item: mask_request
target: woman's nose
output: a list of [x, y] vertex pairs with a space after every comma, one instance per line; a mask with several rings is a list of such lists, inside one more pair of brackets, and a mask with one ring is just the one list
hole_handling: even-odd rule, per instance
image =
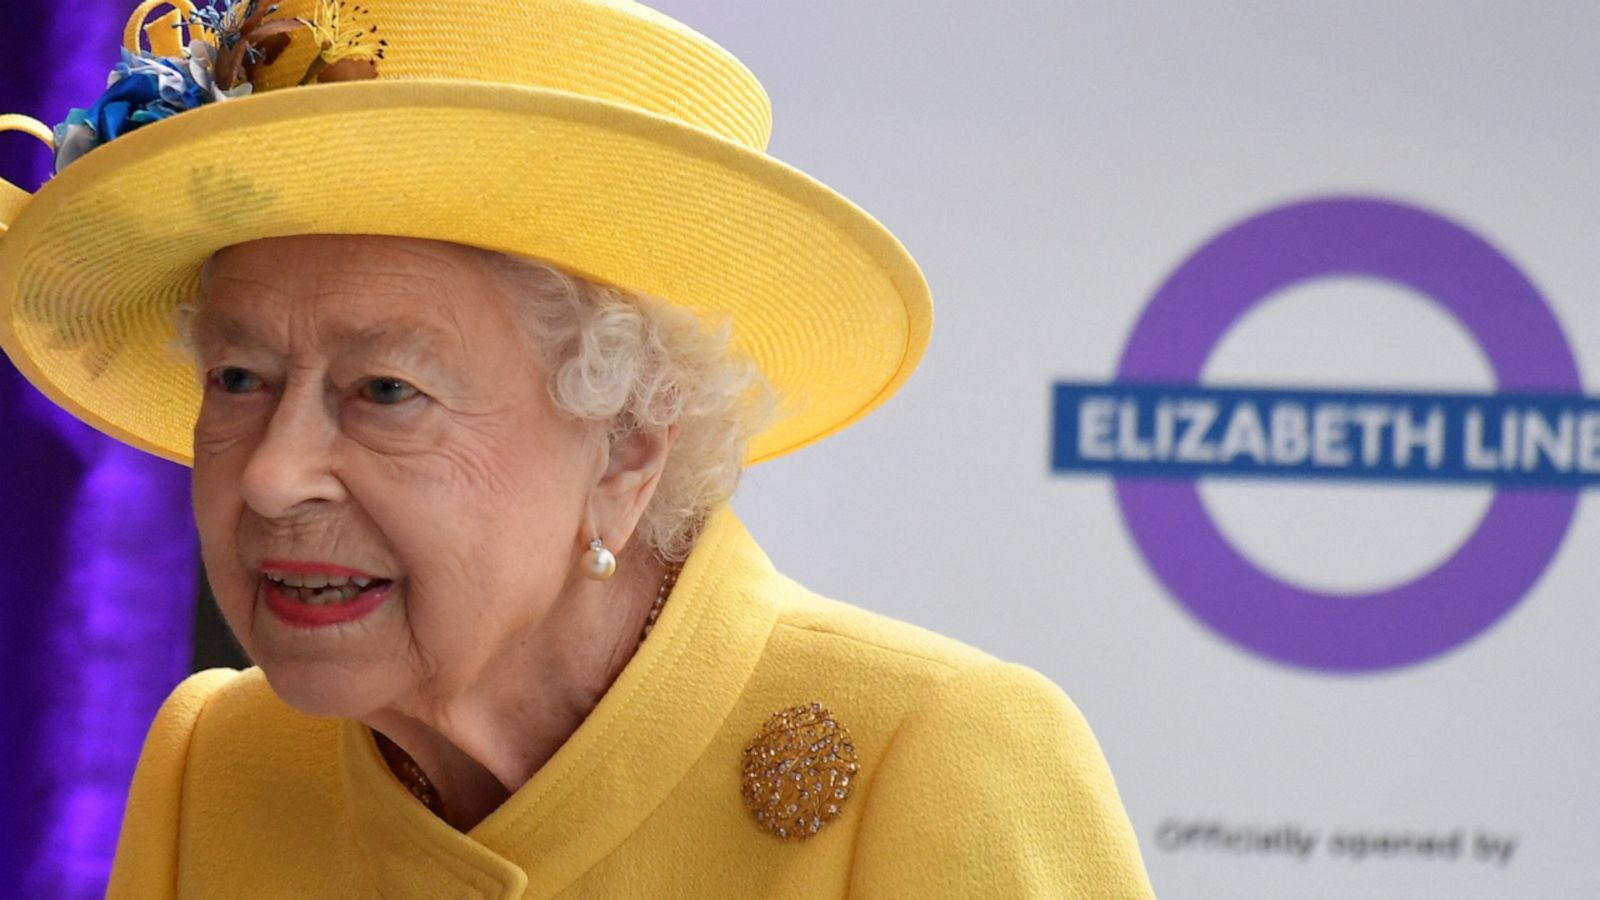
[[250, 455], [242, 475], [243, 500], [258, 514], [269, 519], [291, 518], [326, 503], [344, 500], [345, 490], [333, 467], [334, 452], [339, 432], [336, 414], [324, 400], [320, 384], [304, 383], [290, 386], [282, 393], [260, 438]]

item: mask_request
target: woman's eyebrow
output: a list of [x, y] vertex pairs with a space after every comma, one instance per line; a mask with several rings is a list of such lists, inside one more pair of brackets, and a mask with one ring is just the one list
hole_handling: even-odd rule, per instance
[[[436, 363], [448, 361], [464, 353], [465, 347], [461, 337], [444, 329], [415, 323], [384, 322], [363, 327], [331, 326], [326, 333], [335, 346], [356, 348], [373, 353], [394, 353], [421, 358]], [[230, 316], [201, 312], [196, 321], [196, 339], [201, 342], [272, 351], [273, 347], [245, 323]]]
[[453, 360], [464, 355], [465, 347], [461, 336], [440, 328], [412, 323], [386, 322], [357, 329], [337, 328], [331, 329], [331, 335], [340, 346], [352, 346], [375, 353], [394, 353], [420, 358], [433, 363], [440, 363]]
[[250, 349], [268, 349], [267, 345], [244, 323], [230, 316], [209, 312], [203, 308], [196, 316], [194, 324], [194, 334], [197, 344], [219, 344], [242, 347]]

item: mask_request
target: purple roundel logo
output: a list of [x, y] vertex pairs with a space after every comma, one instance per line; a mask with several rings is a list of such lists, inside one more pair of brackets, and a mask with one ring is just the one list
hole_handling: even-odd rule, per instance
[[[1526, 277], [1503, 254], [1462, 226], [1418, 207], [1369, 198], [1324, 198], [1278, 207], [1233, 226], [1195, 252], [1161, 285], [1130, 336], [1116, 375], [1118, 385], [1196, 385], [1209, 354], [1241, 317], [1269, 295], [1307, 280], [1333, 276], [1367, 276], [1397, 283], [1434, 299], [1468, 330], [1490, 361], [1501, 394], [1548, 398], [1582, 396], [1575, 358], [1549, 306]], [[1570, 484], [1498, 484], [1491, 506], [1474, 533], [1448, 560], [1406, 584], [1357, 596], [1324, 594], [1285, 582], [1259, 569], [1232, 547], [1202, 506], [1193, 478], [1150, 477], [1115, 471], [1116, 495], [1134, 541], [1153, 570], [1177, 601], [1212, 630], [1252, 652], [1298, 667], [1335, 672], [1371, 672], [1415, 664], [1456, 648], [1488, 629], [1528, 592], [1553, 559], [1574, 514], [1578, 493]]]

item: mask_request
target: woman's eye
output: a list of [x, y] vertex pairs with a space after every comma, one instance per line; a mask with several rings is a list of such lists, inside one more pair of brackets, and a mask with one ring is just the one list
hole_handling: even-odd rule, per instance
[[248, 393], [260, 388], [260, 379], [253, 373], [244, 369], [233, 367], [225, 367], [214, 371], [211, 379], [227, 393], [238, 394]]
[[362, 397], [370, 402], [381, 405], [394, 405], [405, 401], [418, 394], [418, 390], [406, 382], [396, 378], [380, 377], [370, 379], [363, 384], [360, 393]]

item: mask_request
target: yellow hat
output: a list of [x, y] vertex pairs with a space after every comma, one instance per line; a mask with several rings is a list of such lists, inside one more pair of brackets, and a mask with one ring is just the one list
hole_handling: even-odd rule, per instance
[[922, 358], [932, 319], [926, 282], [903, 246], [873, 218], [827, 187], [765, 154], [771, 120], [770, 101], [754, 76], [728, 52], [683, 25], [629, 0], [503, 0], [471, 4], [429, 0], [285, 0], [277, 4], [224, 0], [198, 10], [187, 0], [150, 0], [135, 11], [121, 72], [159, 71], [163, 93], [138, 115], [138, 101], [96, 104], [97, 119], [81, 110], [53, 134], [32, 120], [0, 116], [0, 130], [21, 128], [55, 141], [59, 161], [91, 148], [32, 196], [0, 179], [0, 347], [50, 399], [98, 429], [133, 446], [187, 465], [200, 394], [193, 372], [170, 351], [173, 305], [196, 297], [200, 265], [225, 245], [290, 234], [381, 234], [453, 241], [547, 260], [592, 279], [656, 295], [733, 321], [736, 345], [754, 359], [794, 411], [755, 439], [748, 461], [758, 462], [817, 441], [869, 413], [897, 390]]

